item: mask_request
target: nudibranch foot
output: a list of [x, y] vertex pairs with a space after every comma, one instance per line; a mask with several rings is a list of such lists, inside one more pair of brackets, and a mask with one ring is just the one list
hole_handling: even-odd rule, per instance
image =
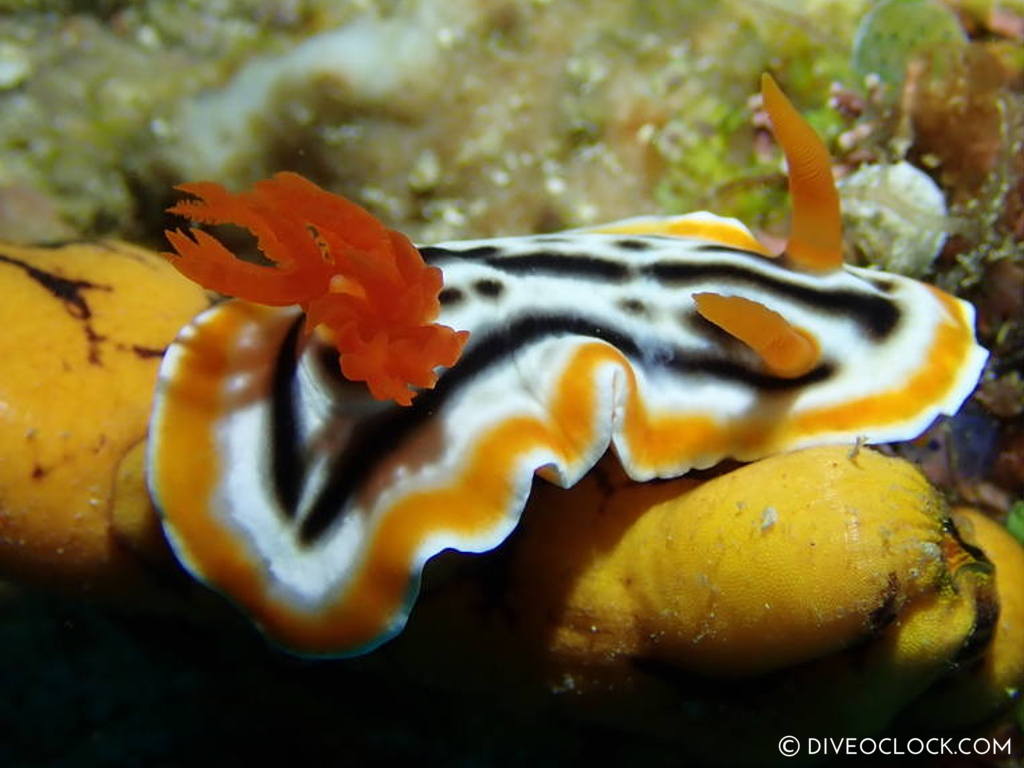
[[181, 185], [179, 189], [195, 197], [167, 210], [204, 224], [234, 224], [248, 229], [256, 238], [260, 249], [273, 266], [256, 265], [237, 258], [215, 238], [199, 229], [166, 232], [175, 253], [167, 256], [180, 272], [214, 291], [270, 306], [300, 305], [307, 313], [308, 327], [324, 324], [330, 329], [339, 353], [341, 372], [352, 381], [365, 381], [373, 397], [408, 405], [415, 393], [409, 386], [430, 387], [436, 380], [435, 367], [454, 365], [469, 334], [432, 322], [438, 316], [442, 277], [439, 269], [427, 265], [407, 237], [388, 229], [360, 206], [327, 192], [295, 173], [282, 173], [256, 184], [251, 192], [233, 195], [219, 185], [208, 182]]
[[[800, 155], [813, 133], [768, 85], [765, 100], [793, 172], [794, 231], [785, 260], [770, 259], [742, 223], [705, 213], [663, 219], [636, 219], [574, 232], [444, 243], [417, 249], [358, 208], [291, 174], [282, 174], [231, 200], [209, 185], [185, 187], [208, 201], [178, 209], [203, 221], [238, 221], [255, 234], [274, 268], [233, 262], [201, 236], [181, 249], [190, 263], [207, 251], [221, 290], [280, 278], [298, 309], [249, 303], [262, 289], [204, 312], [180, 337], [165, 358], [151, 425], [150, 486], [179, 557], [195, 575], [234, 598], [277, 642], [308, 655], [349, 655], [369, 650], [399, 632], [408, 617], [424, 563], [445, 548], [479, 553], [501, 543], [518, 522], [536, 473], [567, 487], [580, 480], [611, 447], [632, 481], [674, 476], [730, 458], [749, 461], [806, 446], [908, 439], [917, 435], [939, 414], [953, 414], [974, 388], [987, 354], [973, 338], [973, 309], [963, 301], [906, 277], [847, 266], [838, 261], [840, 230], [828, 199], [832, 181], [818, 149]], [[340, 350], [342, 376], [368, 382], [369, 394], [342, 381], [336, 360]], [[390, 396], [407, 409], [371, 400]]]

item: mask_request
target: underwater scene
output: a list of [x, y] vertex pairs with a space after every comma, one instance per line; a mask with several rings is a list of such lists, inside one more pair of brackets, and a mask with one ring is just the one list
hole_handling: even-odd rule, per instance
[[0, 0], [0, 765], [13, 766], [355, 765], [418, 761], [441, 766], [613, 765], [684, 766], [838, 765], [1024, 767], [1024, 0]]

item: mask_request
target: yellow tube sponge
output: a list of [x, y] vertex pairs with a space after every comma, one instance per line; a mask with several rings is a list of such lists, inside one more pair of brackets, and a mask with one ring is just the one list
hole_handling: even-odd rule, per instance
[[690, 480], [627, 486], [609, 495], [592, 479], [570, 493], [545, 490], [532, 515], [545, 518], [543, 533], [523, 545], [525, 589], [546, 599], [543, 615], [556, 617], [550, 627], [552, 652], [580, 657], [641, 656], [668, 660], [680, 667], [708, 674], [737, 676], [763, 673], [841, 650], [880, 629], [879, 623], [918, 601], [930, 600], [946, 577], [942, 500], [912, 465], [863, 449], [852, 459], [849, 447], [824, 447], [772, 457], [697, 485]]
[[931, 728], [967, 727], [978, 724], [1008, 706], [1019, 697], [1024, 684], [1024, 547], [1002, 526], [973, 508], [960, 507], [953, 510], [953, 519], [968, 545], [978, 547], [995, 567], [996, 589], [999, 597], [998, 616], [990, 633], [976, 638], [971, 653], [961, 660], [952, 674], [936, 683], [910, 712], [907, 718]]
[[510, 604], [517, 611], [512, 629], [537, 656], [542, 677], [570, 709], [582, 715], [684, 741], [686, 749], [702, 759], [762, 762], [781, 734], [877, 734], [985, 639], [999, 610], [992, 566], [977, 549], [963, 542], [939, 495], [912, 464], [867, 450], [834, 445], [775, 456], [699, 482], [697, 478], [640, 484], [626, 482], [609, 461], [569, 491], [537, 486], [510, 567]]
[[4, 360], [0, 384], [0, 574], [14, 579], [85, 592], [124, 591], [133, 581], [123, 577], [137, 566], [131, 546], [154, 546], [155, 519], [140, 474], [121, 460], [134, 455], [139, 470], [158, 365], [164, 350], [182, 326], [209, 303], [204, 291], [177, 274], [159, 255], [121, 242], [37, 248], [0, 244], [0, 360]]

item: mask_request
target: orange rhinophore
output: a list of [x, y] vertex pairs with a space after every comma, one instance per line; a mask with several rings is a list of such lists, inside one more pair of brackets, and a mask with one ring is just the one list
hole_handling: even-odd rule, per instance
[[455, 364], [469, 334], [432, 322], [438, 317], [442, 274], [438, 268], [427, 265], [407, 237], [386, 227], [360, 206], [326, 191], [295, 173], [283, 172], [255, 184], [251, 191], [235, 195], [211, 181], [186, 184], [177, 187], [198, 199], [179, 202], [167, 210], [203, 224], [233, 224], [246, 228], [257, 238], [259, 248], [273, 266], [258, 265], [238, 259], [214, 237], [198, 229], [166, 231], [167, 238], [178, 254], [167, 254], [179, 272], [210, 289], [256, 303], [274, 306], [299, 305], [306, 314], [307, 331], [324, 325], [338, 350], [342, 374], [350, 380], [365, 382], [374, 398], [409, 405], [415, 392], [409, 386], [432, 388], [437, 379], [435, 367]]
[[781, 315], [761, 303], [737, 296], [726, 296], [709, 292], [693, 294], [698, 314], [743, 342], [757, 353], [771, 372], [783, 378], [796, 378], [809, 372], [820, 362], [820, 348], [814, 338], [806, 331], [792, 325]]
[[833, 180], [828, 150], [809, 124], [803, 119], [783, 93], [771, 76], [765, 73], [761, 81], [764, 106], [769, 115], [774, 136], [785, 153], [789, 174], [789, 187], [793, 210], [790, 236], [786, 252], [795, 265], [811, 271], [831, 271], [842, 267], [842, 226], [838, 194]]

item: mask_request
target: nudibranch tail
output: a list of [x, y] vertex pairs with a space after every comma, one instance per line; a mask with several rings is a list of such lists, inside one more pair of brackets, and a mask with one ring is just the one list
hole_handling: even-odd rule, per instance
[[415, 393], [409, 386], [430, 387], [436, 382], [435, 367], [454, 365], [469, 335], [433, 322], [438, 316], [442, 276], [440, 270], [426, 264], [408, 238], [385, 227], [362, 207], [326, 191], [297, 174], [284, 172], [256, 184], [251, 192], [233, 195], [216, 183], [205, 182], [182, 185], [178, 188], [198, 199], [182, 201], [167, 210], [203, 224], [234, 224], [245, 228], [256, 237], [259, 248], [273, 266], [253, 264], [237, 258], [214, 237], [198, 229], [165, 233], [176, 254], [167, 254], [172, 264], [185, 275], [211, 290], [269, 306], [299, 305], [307, 314], [307, 329], [326, 325], [339, 352], [341, 372], [352, 381], [365, 381], [373, 397], [409, 405]]
[[789, 188], [793, 211], [790, 236], [786, 252], [795, 265], [809, 270], [827, 271], [842, 267], [842, 226], [838, 195], [832, 174], [830, 157], [827, 148], [813, 129], [796, 110], [769, 74], [765, 73], [761, 81], [764, 106], [770, 118], [773, 134], [785, 153], [788, 167]]

